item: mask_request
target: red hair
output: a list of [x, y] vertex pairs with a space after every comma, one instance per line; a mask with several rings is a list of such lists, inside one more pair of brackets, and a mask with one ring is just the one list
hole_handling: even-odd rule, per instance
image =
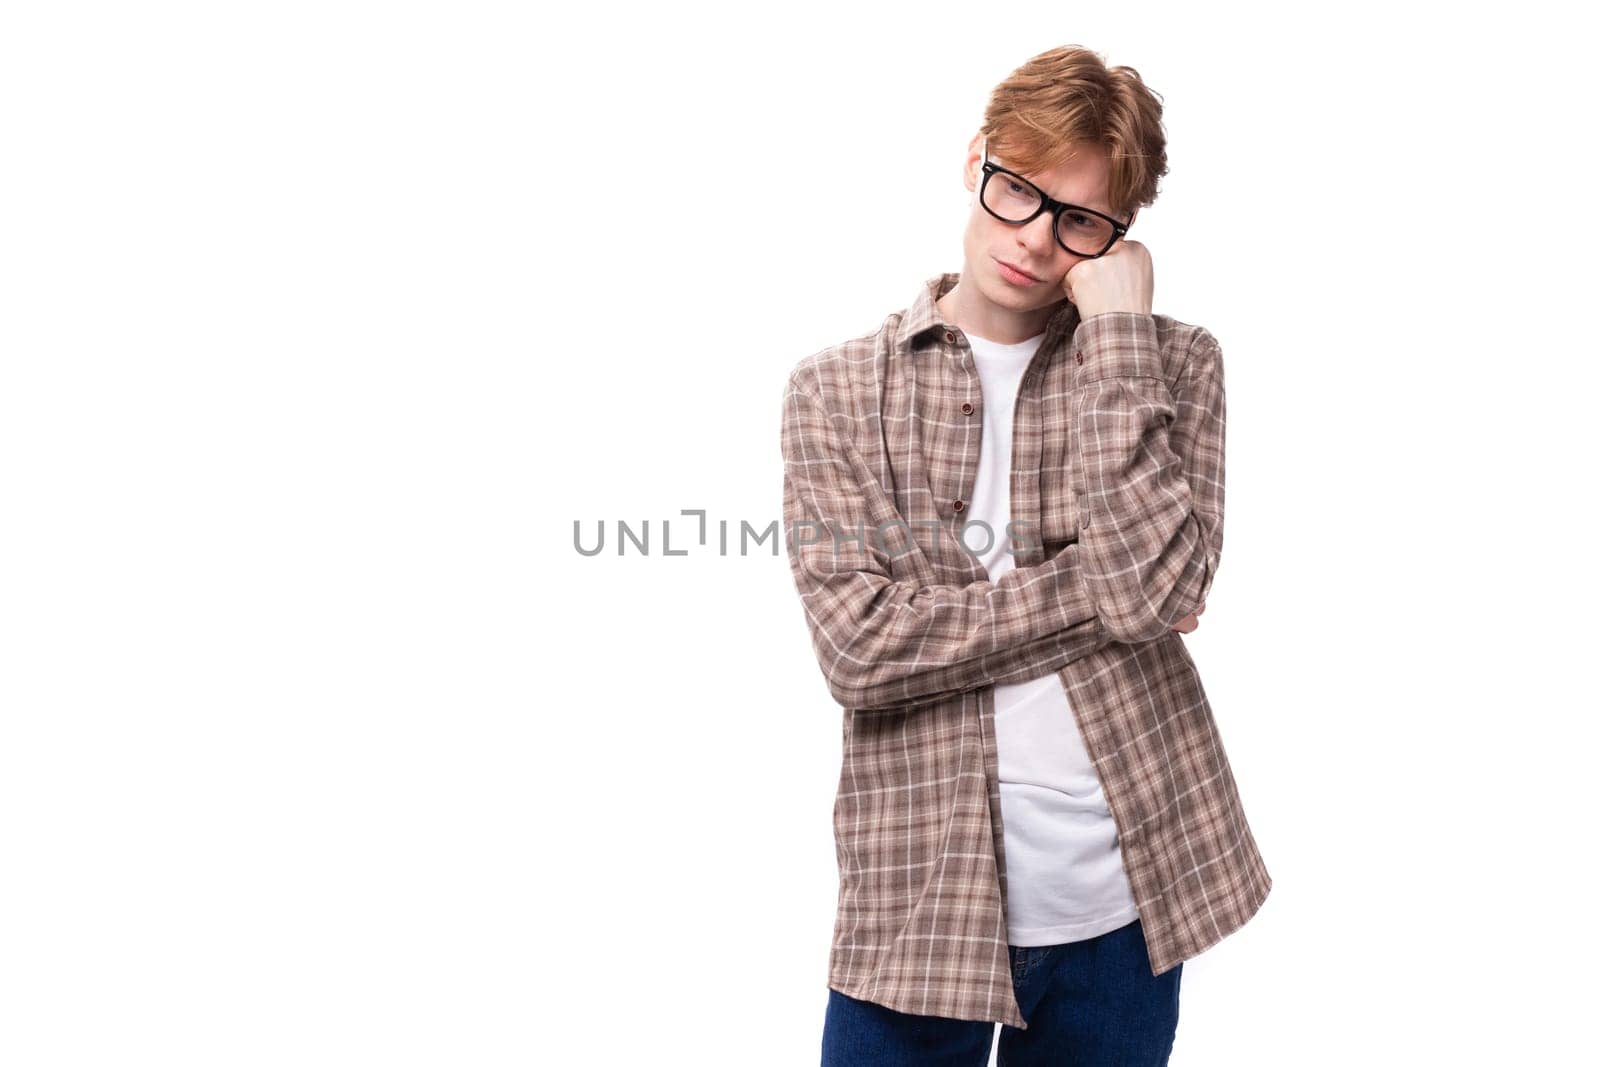
[[991, 92], [979, 134], [986, 136], [991, 154], [1001, 157], [1009, 168], [1028, 174], [1054, 169], [1072, 158], [1079, 144], [1096, 143], [1107, 149], [1110, 164], [1109, 197], [1113, 213], [1125, 216], [1157, 199], [1160, 178], [1168, 172], [1160, 96], [1145, 85], [1137, 71], [1127, 66], [1108, 68], [1099, 54], [1078, 46], [1061, 46], [1037, 55], [1015, 70]]

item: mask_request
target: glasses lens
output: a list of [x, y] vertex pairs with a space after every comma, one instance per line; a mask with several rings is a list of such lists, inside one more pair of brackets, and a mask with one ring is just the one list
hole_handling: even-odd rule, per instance
[[990, 176], [983, 189], [983, 203], [988, 210], [1003, 220], [1011, 222], [1020, 222], [1035, 214], [1039, 208], [1041, 201], [1037, 191], [1030, 186], [1019, 182], [1005, 173], [995, 173]]
[[1084, 212], [1068, 209], [1061, 212], [1057, 224], [1057, 230], [1060, 241], [1069, 250], [1077, 254], [1091, 256], [1100, 254], [1109, 245], [1114, 232], [1110, 223], [1105, 219]]

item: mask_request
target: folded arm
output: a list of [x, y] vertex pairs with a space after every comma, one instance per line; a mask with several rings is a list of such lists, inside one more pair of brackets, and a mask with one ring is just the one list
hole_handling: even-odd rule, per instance
[[1086, 582], [1106, 631], [1119, 641], [1140, 642], [1160, 637], [1203, 604], [1217, 571], [1222, 547], [1224, 491], [1225, 400], [1220, 346], [1203, 328], [1194, 335], [1175, 388], [1167, 385], [1153, 317], [1131, 312], [1108, 312], [1092, 316], [1079, 324], [1076, 340], [1082, 360], [1074, 369], [1074, 424], [1084, 481], [1080, 489], [1080, 535]]
[[791, 379], [785, 392], [782, 428], [785, 536], [791, 567], [821, 668], [833, 697], [843, 706], [869, 711], [910, 707], [998, 683], [1023, 681], [1048, 674], [1108, 644], [1085, 584], [1079, 545], [1071, 544], [1045, 562], [1009, 571], [998, 580], [956, 585], [890, 578], [890, 553], [875, 532], [881, 523], [902, 521], [879, 484], [803, 379]]

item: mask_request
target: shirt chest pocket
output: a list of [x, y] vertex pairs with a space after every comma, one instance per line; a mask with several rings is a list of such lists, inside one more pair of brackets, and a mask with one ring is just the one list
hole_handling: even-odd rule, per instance
[[1044, 555], [1052, 555], [1065, 545], [1078, 539], [1080, 529], [1078, 504], [1076, 494], [1067, 486], [1046, 484], [1041, 495], [1041, 520]]
[[1043, 436], [1039, 489], [1040, 518], [1045, 556], [1053, 555], [1065, 544], [1077, 540], [1080, 528], [1079, 488], [1082, 484], [1082, 472], [1074, 466], [1075, 453], [1071, 446], [1072, 439], [1070, 423], [1065, 429], [1052, 429]]

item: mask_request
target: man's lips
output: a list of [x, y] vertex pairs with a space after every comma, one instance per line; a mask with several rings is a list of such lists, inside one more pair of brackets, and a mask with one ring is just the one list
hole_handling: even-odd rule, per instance
[[997, 262], [1001, 263], [1017, 273], [1021, 274], [1035, 281], [1043, 281], [1040, 277], [1023, 269], [1016, 265], [1007, 261], [997, 260]]

